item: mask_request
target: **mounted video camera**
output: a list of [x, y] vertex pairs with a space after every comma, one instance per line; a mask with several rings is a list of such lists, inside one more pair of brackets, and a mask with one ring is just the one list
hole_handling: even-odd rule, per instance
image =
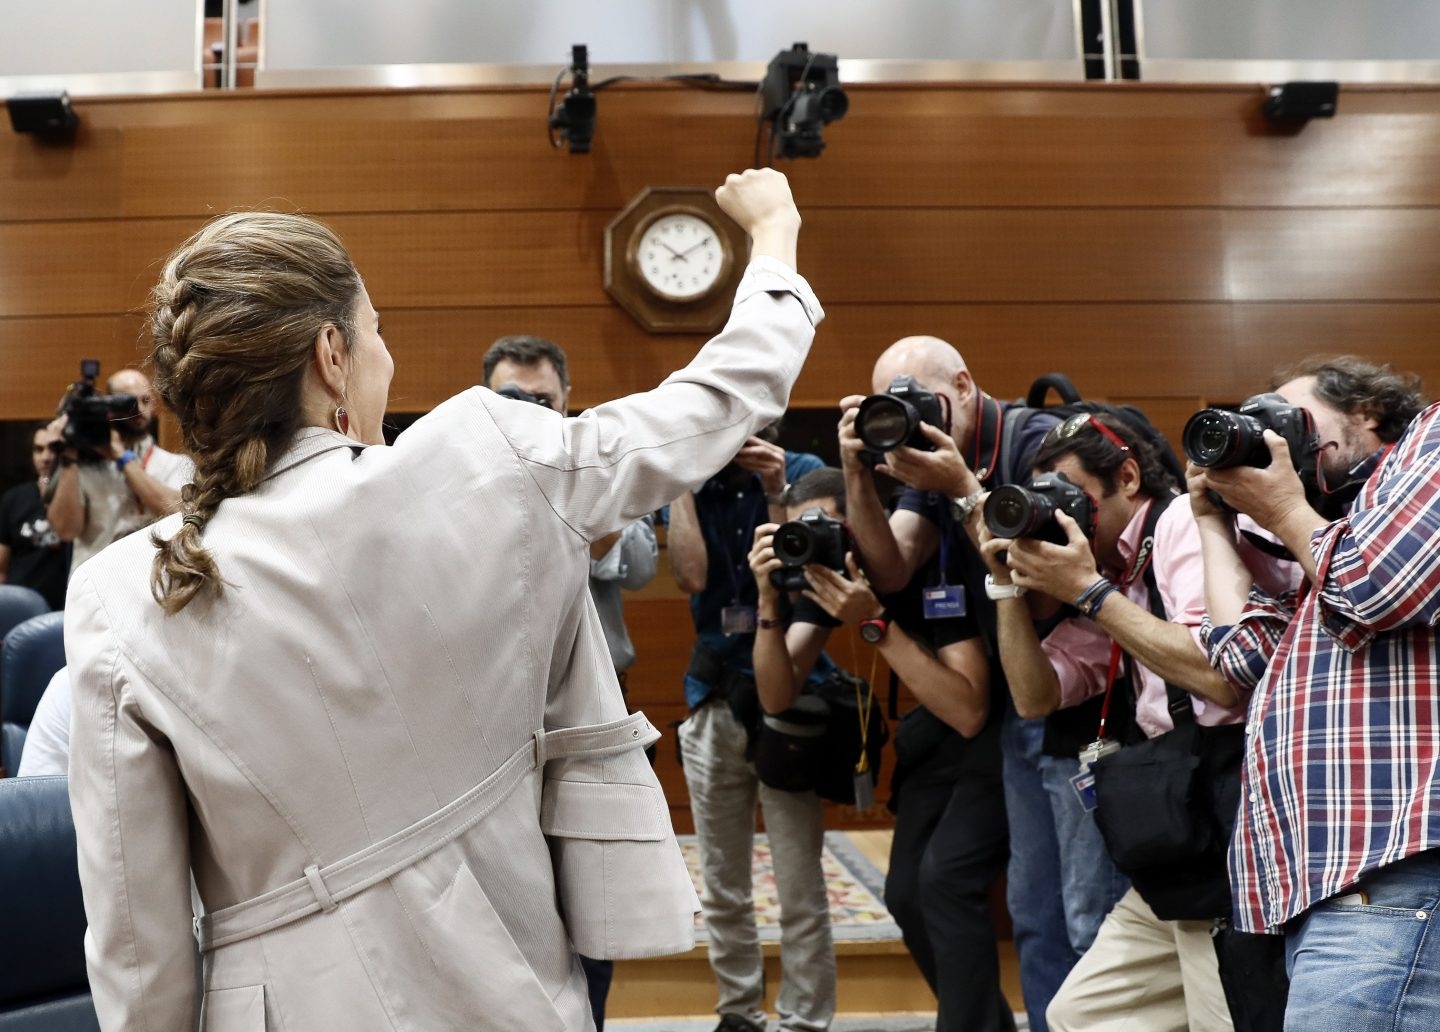
[[1199, 467], [1222, 469], [1242, 466], [1265, 468], [1271, 464], [1271, 453], [1263, 437], [1265, 429], [1273, 430], [1287, 442], [1294, 469], [1303, 474], [1313, 474], [1319, 450], [1319, 441], [1312, 416], [1306, 409], [1291, 404], [1280, 394], [1266, 393], [1253, 396], [1242, 403], [1236, 411], [1214, 408], [1203, 409], [1187, 421], [1182, 434], [1184, 453]]
[[771, 583], [779, 589], [787, 591], [804, 590], [810, 586], [803, 573], [804, 566], [814, 563], [842, 572], [846, 570], [845, 557], [850, 548], [850, 537], [845, 524], [815, 507], [803, 513], [800, 518], [780, 525], [773, 535], [773, 551], [783, 565], [770, 573]]
[[861, 402], [855, 419], [855, 432], [868, 450], [861, 455], [869, 465], [874, 465], [887, 452], [903, 445], [928, 452], [936, 448], [920, 428], [920, 423], [928, 423], [942, 430], [948, 429], [945, 407], [940, 397], [921, 386], [912, 376], [896, 376], [885, 394], [871, 395]]
[[1061, 510], [1076, 521], [1087, 538], [1092, 540], [1096, 531], [1097, 507], [1092, 496], [1060, 472], [1035, 475], [1027, 485], [1005, 485], [991, 492], [984, 505], [983, 516], [987, 527], [994, 536], [1008, 539], [1025, 538], [1061, 544], [1067, 543], [1067, 536], [1054, 517]]
[[71, 386], [62, 400], [60, 410], [67, 420], [59, 445], [62, 450], [74, 449], [81, 461], [101, 461], [109, 450], [115, 424], [133, 419], [140, 414], [136, 395], [125, 393], [101, 395], [96, 386], [100, 370], [100, 361], [85, 358], [81, 362], [81, 379]]

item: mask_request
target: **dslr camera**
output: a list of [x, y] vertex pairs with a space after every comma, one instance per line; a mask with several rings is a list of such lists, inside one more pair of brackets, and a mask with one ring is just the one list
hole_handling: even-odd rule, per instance
[[1265, 429], [1273, 430], [1287, 442], [1294, 467], [1299, 473], [1313, 472], [1319, 448], [1319, 441], [1311, 414], [1303, 408], [1289, 404], [1280, 394], [1266, 393], [1253, 396], [1242, 403], [1236, 411], [1214, 408], [1203, 409], [1188, 420], [1182, 433], [1182, 444], [1188, 458], [1198, 466], [1219, 469], [1243, 466], [1262, 468], [1270, 466], [1271, 454], [1263, 438]]
[[940, 398], [920, 385], [912, 376], [898, 376], [892, 382], [886, 393], [868, 396], [860, 405], [855, 419], [855, 433], [866, 446], [865, 459], [872, 467], [887, 452], [902, 446], [933, 452], [935, 447], [920, 429], [920, 423], [928, 423], [943, 430], [948, 422]]
[[100, 370], [100, 361], [85, 358], [81, 362], [81, 378], [69, 388], [61, 403], [60, 410], [68, 419], [58, 446], [61, 450], [74, 449], [82, 461], [98, 460], [110, 448], [112, 431], [115, 423], [133, 419], [139, 415], [138, 401], [134, 395], [126, 393], [101, 395], [96, 386]]
[[510, 399], [538, 405], [548, 410], [550, 406], [538, 396], [526, 391], [513, 383], [508, 383], [495, 390], [496, 395]]
[[849, 533], [844, 523], [817, 508], [806, 511], [799, 519], [780, 524], [773, 536], [773, 551], [781, 563], [781, 568], [771, 571], [770, 578], [774, 586], [783, 591], [803, 590], [809, 586], [803, 572], [805, 566], [813, 562], [841, 572], [846, 571], [845, 556], [850, 547]]
[[1063, 511], [1078, 523], [1087, 538], [1093, 539], [1096, 527], [1097, 513], [1095, 501], [1090, 494], [1059, 472], [1036, 475], [1025, 485], [1005, 485], [991, 492], [984, 505], [983, 516], [988, 529], [995, 536], [1009, 539], [1026, 538], [1063, 544], [1069, 540], [1055, 518], [1056, 512]]

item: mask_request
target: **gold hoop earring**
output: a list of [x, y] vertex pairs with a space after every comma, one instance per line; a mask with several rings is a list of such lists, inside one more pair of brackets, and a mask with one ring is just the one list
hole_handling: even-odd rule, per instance
[[343, 406], [337, 406], [333, 414], [333, 419], [336, 430], [342, 434], [347, 435], [349, 430], [350, 422], [348, 414], [346, 410]]

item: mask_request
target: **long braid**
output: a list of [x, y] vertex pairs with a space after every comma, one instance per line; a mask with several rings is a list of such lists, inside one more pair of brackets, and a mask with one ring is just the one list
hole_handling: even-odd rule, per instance
[[244, 212], [219, 218], [196, 234], [171, 256], [152, 295], [151, 328], [156, 391], [178, 417], [183, 441], [197, 465], [193, 482], [182, 490], [180, 527], [169, 539], [151, 533], [157, 551], [151, 571], [151, 593], [167, 613], [176, 613], [201, 594], [223, 595], [224, 584], [214, 557], [203, 543], [203, 531], [224, 500], [250, 492], [264, 477], [270, 460], [287, 446], [301, 425], [300, 386], [316, 335], [325, 324], [337, 325], [347, 340], [353, 339], [353, 309], [360, 290], [360, 279], [342, 245], [326, 227], [300, 216]]

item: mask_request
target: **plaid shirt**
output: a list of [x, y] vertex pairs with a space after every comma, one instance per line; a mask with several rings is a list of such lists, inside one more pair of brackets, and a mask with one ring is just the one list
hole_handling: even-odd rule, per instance
[[1300, 601], [1252, 700], [1239, 821], [1229, 855], [1238, 924], [1247, 931], [1275, 931], [1314, 904], [1351, 886], [1364, 874], [1440, 844], [1440, 660], [1436, 624], [1440, 617], [1440, 404], [1420, 414], [1357, 497], [1350, 515], [1318, 530], [1310, 541], [1318, 570], [1317, 587]]

